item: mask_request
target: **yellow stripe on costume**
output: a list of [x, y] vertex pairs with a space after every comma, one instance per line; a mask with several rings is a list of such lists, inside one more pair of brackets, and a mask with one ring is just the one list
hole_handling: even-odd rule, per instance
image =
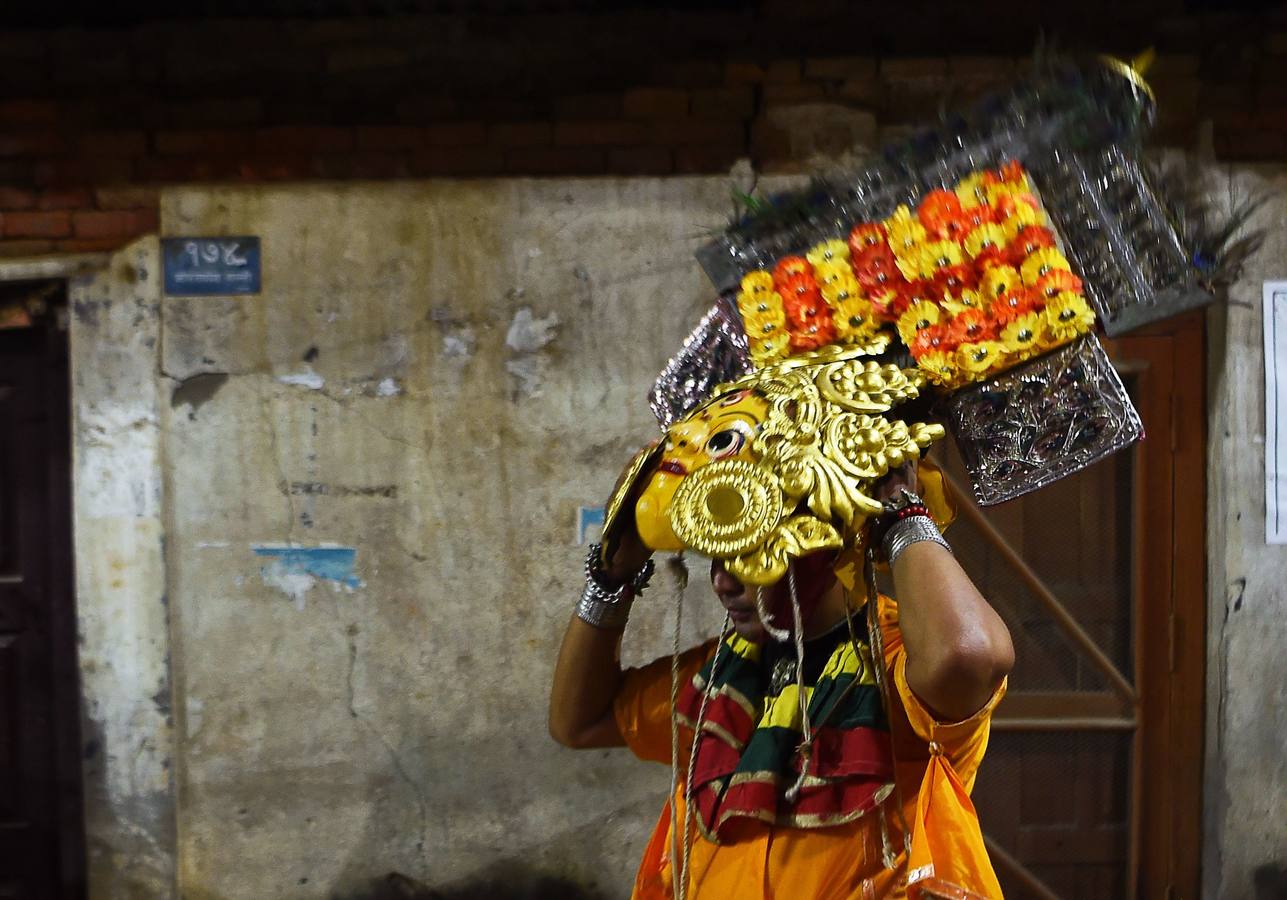
[[[764, 710], [756, 729], [777, 727], [800, 731], [802, 726], [798, 684], [790, 684], [783, 688], [778, 696], [766, 698]], [[806, 707], [812, 697], [813, 687], [805, 687]]]
[[822, 672], [819, 680], [830, 678], [835, 679], [845, 675], [854, 675], [860, 684], [876, 684], [875, 676], [869, 647], [863, 645], [856, 654], [852, 642], [847, 642], [836, 649], [828, 661]]

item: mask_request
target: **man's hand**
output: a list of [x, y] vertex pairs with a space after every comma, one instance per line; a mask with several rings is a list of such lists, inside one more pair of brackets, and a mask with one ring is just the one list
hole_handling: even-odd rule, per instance
[[[652, 555], [652, 551], [644, 545], [636, 527], [633, 509], [628, 507], [622, 510], [617, 533], [611, 536], [604, 534], [604, 542], [611, 548], [612, 554], [605, 567], [605, 574], [617, 584], [629, 582]], [[621, 488], [633, 464], [633, 459], [618, 477], [609, 496], [613, 498]], [[640, 450], [640, 454], [651, 452], [659, 442], [654, 440]]]
[[898, 468], [890, 470], [886, 475], [875, 483], [873, 490], [873, 499], [885, 503], [899, 496], [903, 489], [919, 495], [919, 481], [916, 462], [909, 462]]

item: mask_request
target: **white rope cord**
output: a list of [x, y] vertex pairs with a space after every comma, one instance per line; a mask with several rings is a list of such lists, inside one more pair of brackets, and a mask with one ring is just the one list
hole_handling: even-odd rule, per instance
[[808, 713], [805, 687], [803, 624], [797, 589], [794, 563], [788, 567], [788, 576], [794, 624], [794, 640], [797, 664], [796, 677], [803, 738], [800, 748], [802, 758], [800, 774], [793, 785], [786, 791], [785, 796], [788, 801], [795, 802], [807, 776], [812, 748], [812, 736]]
[[773, 626], [770, 615], [764, 600], [764, 590], [762, 586], [756, 589], [756, 608], [762, 625], [767, 634], [776, 641], [783, 642], [789, 638], [789, 629], [779, 629]]
[[670, 708], [671, 712], [671, 778], [669, 799], [671, 826], [671, 850], [672, 868], [678, 857], [677, 843], [678, 813], [675, 803], [675, 797], [678, 790], [679, 764], [679, 726], [676, 706], [679, 690], [679, 666], [682, 614], [688, 580], [687, 569], [680, 556], [672, 557], [670, 566], [675, 575], [676, 591], [676, 605], [672, 644]]
[[685, 809], [682, 851], [682, 868], [678, 871], [679, 889], [676, 895], [677, 900], [685, 900], [688, 880], [690, 849], [691, 843], [692, 801], [692, 785], [698, 744], [705, 713], [713, 688], [721, 659], [721, 653], [730, 628], [731, 620], [727, 613], [720, 633], [710, 674], [703, 689], [703, 693], [696, 720], [684, 786]]
[[[892, 721], [890, 710], [893, 701], [885, 670], [884, 638], [879, 617], [879, 596], [876, 582], [875, 561], [871, 548], [864, 555], [864, 579], [866, 583], [868, 636], [873, 658], [873, 671], [886, 713], [887, 721]], [[910, 830], [905, 819], [902, 789], [895, 775], [893, 796], [897, 815], [903, 831], [903, 843], [909, 858], [911, 850]], [[886, 868], [893, 868], [893, 853], [888, 840], [883, 803], [880, 809], [883, 849]], [[897, 758], [893, 757], [894, 768], [897, 772]], [[891, 740], [891, 757], [893, 745]]]

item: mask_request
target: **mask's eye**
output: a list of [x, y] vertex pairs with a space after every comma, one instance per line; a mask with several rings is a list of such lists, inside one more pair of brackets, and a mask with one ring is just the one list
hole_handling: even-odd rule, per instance
[[706, 450], [709, 456], [715, 459], [720, 459], [736, 455], [741, 450], [745, 443], [746, 437], [742, 432], [733, 428], [719, 431], [708, 439], [706, 446]]

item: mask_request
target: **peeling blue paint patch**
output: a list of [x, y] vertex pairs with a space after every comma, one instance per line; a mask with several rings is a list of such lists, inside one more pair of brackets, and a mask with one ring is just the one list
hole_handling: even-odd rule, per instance
[[282, 589], [300, 604], [304, 593], [319, 579], [350, 589], [361, 587], [362, 583], [355, 573], [356, 549], [351, 547], [335, 546], [304, 547], [287, 545], [251, 544], [255, 555], [272, 560], [270, 565], [261, 570], [265, 582]]
[[575, 540], [577, 545], [584, 545], [589, 542], [599, 540], [605, 521], [605, 507], [594, 507], [582, 506], [578, 508]]

